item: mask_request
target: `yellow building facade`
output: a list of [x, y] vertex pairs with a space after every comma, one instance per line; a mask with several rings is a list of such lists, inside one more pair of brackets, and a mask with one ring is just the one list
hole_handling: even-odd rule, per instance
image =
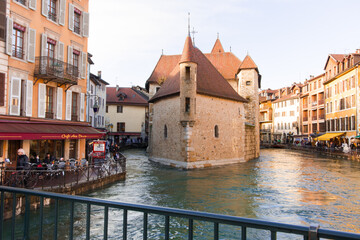
[[343, 136], [348, 140], [356, 136], [357, 136], [356, 121], [356, 106], [358, 82], [359, 77], [358, 76], [359, 65], [357, 63], [360, 57], [357, 52], [353, 54], [345, 55], [338, 54], [336, 55], [333, 54], [329, 55], [325, 68], [325, 79], [324, 83], [326, 116], [326, 127], [327, 133], [338, 133], [339, 136]]

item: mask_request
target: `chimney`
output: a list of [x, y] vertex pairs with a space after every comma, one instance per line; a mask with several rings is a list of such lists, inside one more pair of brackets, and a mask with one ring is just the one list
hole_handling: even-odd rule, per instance
[[315, 77], [314, 76], [314, 75], [310, 75], [310, 79]]
[[101, 79], [101, 73], [103, 72], [99, 71], [98, 72], [98, 78]]
[[360, 54], [360, 49], [356, 49], [356, 53], [359, 54]]
[[120, 90], [119, 89], [119, 85], [116, 85], [116, 91]]

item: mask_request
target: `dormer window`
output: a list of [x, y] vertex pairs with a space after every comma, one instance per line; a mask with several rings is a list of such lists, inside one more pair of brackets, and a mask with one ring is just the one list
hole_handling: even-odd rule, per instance
[[185, 80], [190, 80], [190, 67], [186, 66], [185, 69]]

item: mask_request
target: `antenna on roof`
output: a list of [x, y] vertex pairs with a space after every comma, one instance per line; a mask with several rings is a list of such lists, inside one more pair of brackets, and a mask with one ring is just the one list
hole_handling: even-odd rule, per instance
[[231, 49], [231, 45], [230, 48], [230, 53], [232, 50]]
[[217, 39], [219, 39], [219, 32], [217, 32]]
[[190, 12], [188, 12], [188, 35], [190, 38]]
[[192, 30], [191, 32], [193, 36], [193, 44], [195, 47], [195, 34], [198, 33], [198, 32], [194, 30], [194, 26], [193, 28], [193, 32]]
[[164, 50], [162, 48], [162, 54], [160, 55], [164, 55]]

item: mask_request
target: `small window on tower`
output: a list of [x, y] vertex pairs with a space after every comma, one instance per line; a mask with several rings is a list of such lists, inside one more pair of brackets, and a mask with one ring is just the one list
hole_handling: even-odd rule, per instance
[[219, 138], [219, 130], [218, 125], [215, 125], [214, 130], [214, 132], [215, 138]]
[[185, 112], [190, 112], [190, 98], [185, 98]]
[[190, 80], [190, 67], [185, 67], [186, 76], [185, 74], [186, 78], [184, 79], [189, 80]]
[[246, 81], [246, 85], [249, 86], [251, 85], [251, 81]]

